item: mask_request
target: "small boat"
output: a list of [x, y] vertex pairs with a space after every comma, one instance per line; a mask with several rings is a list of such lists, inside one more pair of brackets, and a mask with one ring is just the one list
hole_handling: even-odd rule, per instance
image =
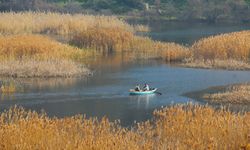
[[130, 91], [130, 95], [140, 95], [153, 94], [157, 91], [157, 88], [153, 88], [148, 91], [139, 90], [141, 91], [135, 91], [134, 89], [130, 89], [129, 93]]

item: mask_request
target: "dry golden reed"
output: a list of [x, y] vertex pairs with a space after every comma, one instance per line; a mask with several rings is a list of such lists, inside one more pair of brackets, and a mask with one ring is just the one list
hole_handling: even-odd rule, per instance
[[160, 57], [169, 61], [180, 61], [187, 57], [189, 57], [190, 53], [189, 49], [181, 45], [173, 43], [167, 43], [155, 41], [149, 38], [136, 36], [130, 31], [126, 31], [120, 28], [99, 28], [93, 27], [86, 31], [80, 32], [73, 36], [71, 40], [71, 44], [78, 46], [78, 47], [89, 48], [106, 53], [121, 52], [130, 52], [132, 57], [139, 58], [158, 58]]
[[105, 52], [122, 51], [133, 51], [134, 57], [147, 57], [145, 58], [160, 56], [165, 59], [166, 57], [168, 61], [173, 60], [180, 59], [185, 56], [186, 57], [186, 48], [180, 45], [172, 43], [163, 43], [151, 40], [151, 39], [139, 37], [134, 35], [134, 31], [143, 31], [150, 30], [146, 27], [141, 25], [130, 25], [124, 21], [119, 19], [114, 16], [99, 16], [76, 14], [75, 15], [55, 13], [47, 12], [49, 13], [35, 12], [20, 12], [18, 13], [11, 12], [7, 13], [0, 13], [0, 33], [4, 35], [9, 34], [32, 33], [45, 34], [43, 33], [53, 34], [57, 34], [72, 37], [71, 43], [83, 48], [90, 48]]
[[21, 12], [17, 13], [13, 12], [7, 12], [9, 13], [2, 12], [4, 13], [0, 13], [0, 33], [5, 34], [9, 34], [32, 33], [44, 33], [49, 34], [70, 35], [76, 33], [74, 32], [84, 31], [91, 27], [117, 27], [121, 28], [125, 30], [133, 31], [135, 29], [124, 21], [114, 16], [98, 16], [78, 14], [70, 15], [72, 14], [64, 14], [48, 12], [49, 13], [37, 12]]
[[4, 36], [0, 37], [0, 76], [9, 77], [22, 77], [20, 78], [29, 77], [67, 77], [85, 75], [89, 73], [88, 70], [75, 61], [84, 61], [84, 59], [91, 55], [92, 52], [90, 50], [80, 49], [64, 44], [60, 43], [49, 38], [45, 36], [39, 35], [12, 35], [10, 36]]
[[40, 35], [13, 35], [11, 36], [4, 36], [0, 37], [0, 56], [1, 60], [19, 60], [28, 58], [29, 59], [45, 60], [52, 59], [68, 59], [75, 60], [83, 58], [88, 54], [88, 50], [81, 50], [55, 41], [48, 37]]
[[105, 51], [112, 52], [117, 51], [128, 50], [130, 45], [130, 42], [133, 38], [133, 33], [125, 30], [119, 27], [113, 28], [106, 28], [92, 27], [85, 31], [81, 32], [80, 32], [73, 37], [71, 41], [71, 43], [78, 46], [79, 47], [88, 48], [92, 48], [99, 51]]
[[184, 58], [189, 57], [190, 53], [189, 49], [186, 47], [175, 43], [171, 43], [155, 41], [149, 38], [145, 37], [134, 36], [134, 38], [130, 41], [129, 46], [130, 44], [130, 52], [133, 52], [135, 56], [146, 58], [161, 58], [167, 61], [167, 62], [176, 61], [182, 61]]
[[194, 59], [196, 60], [188, 61], [183, 61], [186, 63], [181, 64], [181, 66], [193, 68], [197, 68], [212, 69], [218, 69], [235, 70], [250, 70], [250, 64], [248, 62], [235, 60], [233, 59], [222, 60], [218, 59], [210, 60], [206, 60]]
[[89, 75], [90, 71], [82, 65], [73, 61], [69, 60], [54, 59], [50, 60], [45, 60], [41, 61], [32, 59], [28, 59], [26, 60], [14, 60], [0, 61], [0, 76], [3, 77], [24, 78], [40, 77], [44, 78], [53, 77], [77, 77]]
[[229, 59], [233, 59], [243, 61], [248, 61], [250, 56], [250, 31], [246, 30], [246, 31], [235, 32], [223, 34], [202, 39], [192, 45], [193, 53], [195, 59], [212, 59], [210, 60], [219, 59], [224, 60]]
[[138, 123], [129, 129], [120, 126], [119, 122], [111, 122], [104, 118], [98, 121], [95, 117], [87, 119], [80, 115], [61, 119], [48, 117], [44, 114], [37, 114], [36, 112], [26, 111], [24, 109], [15, 107], [1, 114], [0, 121], [0, 149], [65, 149], [115, 149], [113, 150], [126, 149], [136, 150], [143, 149], [225, 149], [235, 149], [246, 148], [250, 146], [249, 136], [250, 132], [250, 113], [238, 114], [232, 113], [224, 109], [216, 110], [207, 106], [201, 106], [190, 104], [188, 105], [182, 105], [174, 106], [154, 111], [154, 120]]
[[205, 99], [209, 101], [209, 102], [218, 103], [224, 103], [241, 104], [249, 104], [250, 102], [250, 85], [248, 84], [242, 84], [238, 85], [232, 85], [227, 87], [224, 92], [220, 92], [211, 94], [204, 94], [203, 97]]

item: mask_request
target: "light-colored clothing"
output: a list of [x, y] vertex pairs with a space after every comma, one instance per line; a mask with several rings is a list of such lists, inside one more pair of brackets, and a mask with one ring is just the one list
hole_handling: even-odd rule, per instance
[[135, 91], [140, 91], [140, 86], [137, 85], [135, 88]]
[[150, 90], [149, 85], [146, 84], [143, 89], [145, 91], [149, 91]]

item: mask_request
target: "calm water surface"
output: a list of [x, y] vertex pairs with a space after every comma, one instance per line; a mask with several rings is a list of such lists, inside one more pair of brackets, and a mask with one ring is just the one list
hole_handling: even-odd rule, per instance
[[[122, 125], [131, 125], [135, 120], [142, 121], [150, 118], [153, 110], [158, 107], [179, 103], [186, 103], [190, 101], [197, 101], [181, 96], [184, 93], [204, 89], [211, 86], [225, 85], [234, 83], [250, 81], [250, 72], [244, 71], [231, 71], [215, 70], [193, 69], [173, 67], [157, 61], [128, 63], [122, 62], [119, 63], [110, 61], [109, 58], [102, 60], [102, 65], [96, 65], [91, 67], [96, 70], [93, 77], [86, 79], [33, 79], [17, 80], [24, 88], [24, 92], [11, 95], [1, 95], [0, 99], [0, 111], [7, 109], [11, 106], [16, 105], [20, 105], [26, 108], [39, 111], [43, 109], [47, 112], [49, 116], [55, 116], [59, 117], [70, 116], [77, 114], [86, 114], [89, 118], [94, 116], [101, 117], [106, 116], [111, 120], [121, 119]], [[229, 27], [202, 25], [198, 24], [184, 28], [183, 25], [167, 26], [163, 23], [160, 27], [156, 26], [152, 32], [148, 33], [148, 36], [165, 41], [173, 41], [188, 44], [193, 41], [205, 36], [222, 32], [235, 31], [247, 28], [247, 26], [233, 26]], [[138, 83], [144, 84], [145, 82], [154, 87], [158, 88], [162, 95], [134, 96], [129, 95], [128, 90]]]
[[174, 42], [186, 45], [190, 45], [196, 41], [204, 37], [208, 37], [208, 36], [237, 31], [245, 30], [249, 30], [250, 28], [250, 24], [216, 24], [200, 23], [180, 22], [178, 23], [174, 22], [150, 21], [146, 22], [145, 20], [144, 22], [130, 21], [135, 24], [138, 23], [144, 24], [150, 27], [151, 31], [147, 33], [139, 33], [139, 35], [148, 36], [156, 40], [158, 40], [168, 42]]

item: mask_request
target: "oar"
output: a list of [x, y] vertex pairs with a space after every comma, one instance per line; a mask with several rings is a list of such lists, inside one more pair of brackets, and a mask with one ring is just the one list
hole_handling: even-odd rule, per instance
[[158, 92], [154, 92], [157, 94], [162, 95], [162, 93]]

